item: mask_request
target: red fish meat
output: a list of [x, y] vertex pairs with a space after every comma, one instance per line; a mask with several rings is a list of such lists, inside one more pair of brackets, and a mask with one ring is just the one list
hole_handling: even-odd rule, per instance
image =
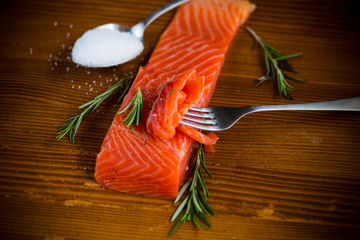
[[195, 140], [207, 144], [213, 144], [218, 138], [213, 134], [205, 135], [193, 128], [178, 124], [181, 118], [188, 108], [194, 105], [202, 107], [207, 106], [213, 93], [226, 52], [238, 28], [249, 16], [256, 6], [247, 1], [235, 0], [193, 0], [178, 8], [177, 12], [169, 25], [162, 35], [147, 64], [140, 68], [132, 86], [125, 97], [119, 110], [124, 109], [129, 103], [140, 86], [143, 96], [142, 122], [132, 130], [124, 126], [123, 121], [125, 114], [116, 115], [106, 135], [96, 160], [95, 177], [96, 181], [107, 188], [122, 192], [162, 198], [172, 198], [176, 197], [187, 167], [189, 159], [195, 146]]

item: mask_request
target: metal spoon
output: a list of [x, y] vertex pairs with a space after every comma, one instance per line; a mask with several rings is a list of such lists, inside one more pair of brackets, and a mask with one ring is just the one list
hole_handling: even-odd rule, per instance
[[[154, 21], [158, 17], [164, 13], [170, 10], [175, 8], [184, 3], [191, 0], [175, 0], [160, 8], [151, 14], [142, 21], [135, 25], [131, 27], [131, 26], [122, 25], [113, 23], [105, 24], [97, 27], [91, 30], [98, 29], [124, 32], [129, 33], [133, 36], [135, 41], [139, 41], [143, 45], [143, 38], [144, 32], [148, 25]], [[115, 61], [104, 63], [98, 64], [100, 63], [84, 64], [74, 59], [74, 52], [80, 51], [77, 45], [78, 41], [81, 39], [80, 37], [73, 47], [73, 60], [75, 63], [89, 67], [108, 67], [113, 66], [127, 62], [135, 58], [142, 52], [143, 48], [139, 48], [137, 53]], [[88, 49], [83, 49], [83, 45], [81, 51], [85, 51]]]

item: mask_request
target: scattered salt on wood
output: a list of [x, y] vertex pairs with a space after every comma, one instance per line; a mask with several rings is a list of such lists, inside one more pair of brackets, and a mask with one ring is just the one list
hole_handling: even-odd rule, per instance
[[84, 35], [76, 41], [72, 51], [72, 58], [75, 63], [88, 67], [106, 67], [116, 65], [127, 62], [137, 57], [142, 51], [144, 47], [142, 42], [130, 33], [111, 30], [109, 29], [101, 29], [95, 28], [84, 33]]

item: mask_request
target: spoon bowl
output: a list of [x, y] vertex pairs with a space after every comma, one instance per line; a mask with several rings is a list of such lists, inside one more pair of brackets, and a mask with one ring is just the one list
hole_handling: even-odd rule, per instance
[[72, 50], [72, 60], [78, 64], [87, 67], [109, 67], [125, 63], [136, 58], [144, 50], [143, 41], [144, 31], [151, 22], [164, 13], [190, 0], [174, 0], [155, 11], [142, 21], [133, 26], [129, 26], [113, 23], [104, 24], [85, 32], [83, 36], [76, 41]]

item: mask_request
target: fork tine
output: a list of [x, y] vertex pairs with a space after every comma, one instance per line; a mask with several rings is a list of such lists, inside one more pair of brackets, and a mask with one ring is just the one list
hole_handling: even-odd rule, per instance
[[217, 123], [218, 122], [214, 119], [205, 119], [193, 118], [186, 116], [184, 116], [183, 119], [184, 120], [195, 122], [201, 124], [209, 124], [213, 125]]
[[197, 112], [201, 112], [212, 113], [212, 109], [211, 108], [207, 108], [195, 107], [191, 107], [190, 110], [197, 111]]
[[202, 113], [196, 112], [198, 113], [189, 111], [184, 115], [187, 116], [197, 117], [206, 118], [213, 118], [214, 116], [214, 114], [212, 113]]
[[207, 125], [199, 124], [192, 122], [190, 122], [182, 120], [181, 119], [180, 123], [185, 125], [193, 127], [198, 129], [210, 131], [214, 131], [215, 130], [216, 132], [216, 124], [215, 126], [213, 125]]

